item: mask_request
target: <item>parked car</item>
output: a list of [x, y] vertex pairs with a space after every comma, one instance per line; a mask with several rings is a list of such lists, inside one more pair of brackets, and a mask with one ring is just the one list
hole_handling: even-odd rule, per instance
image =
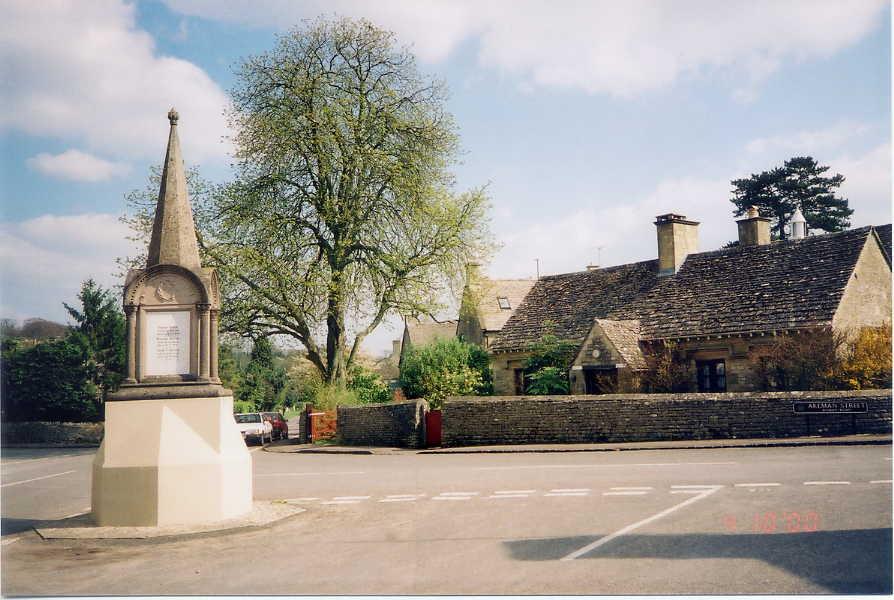
[[283, 415], [277, 412], [262, 412], [261, 414], [263, 418], [271, 423], [273, 439], [288, 439], [288, 424]]
[[261, 413], [239, 413], [234, 415], [235, 421], [246, 443], [250, 439], [258, 440], [262, 445], [265, 440], [272, 441], [272, 426], [270, 422], [262, 417]]

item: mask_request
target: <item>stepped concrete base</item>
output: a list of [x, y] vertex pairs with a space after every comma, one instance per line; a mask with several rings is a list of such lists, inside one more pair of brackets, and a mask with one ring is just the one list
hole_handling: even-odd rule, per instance
[[141, 527], [180, 526], [206, 524], [240, 517], [252, 511], [252, 466], [251, 457], [233, 419], [232, 396], [116, 401], [107, 402], [105, 406], [105, 435], [93, 463], [92, 500], [92, 518], [97, 526]]

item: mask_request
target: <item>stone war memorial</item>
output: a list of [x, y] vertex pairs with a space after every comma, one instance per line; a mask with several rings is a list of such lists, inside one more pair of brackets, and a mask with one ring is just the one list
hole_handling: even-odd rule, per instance
[[247, 448], [233, 420], [233, 393], [221, 385], [218, 375], [218, 318], [220, 307], [219, 281], [215, 271], [201, 265], [177, 130], [178, 114], [171, 108], [169, 138], [146, 265], [127, 274], [123, 300], [127, 326], [127, 376], [120, 390], [110, 395], [105, 406], [105, 436], [93, 462], [92, 517], [98, 526], [160, 526], [211, 523], [245, 515], [252, 510], [252, 463]]

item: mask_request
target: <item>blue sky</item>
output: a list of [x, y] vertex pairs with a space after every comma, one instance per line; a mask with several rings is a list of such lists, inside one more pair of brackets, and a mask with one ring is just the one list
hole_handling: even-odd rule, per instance
[[[729, 196], [729, 180], [777, 165], [793, 155], [809, 154], [848, 177], [843, 192], [855, 210], [853, 226], [891, 221], [891, 15], [887, 2], [735, 1], [550, 2], [489, 0], [360, 2], [355, 0], [255, 1], [173, 0], [131, 3], [115, 0], [79, 2], [6, 2], [0, 27], [0, 105], [0, 250], [2, 257], [0, 316], [21, 319], [36, 316], [65, 321], [62, 301], [73, 302], [81, 281], [91, 276], [106, 285], [116, 284], [114, 258], [130, 252], [119, 217], [127, 190], [143, 186], [149, 166], [162, 160], [167, 132], [166, 109], [175, 104], [181, 115], [181, 136], [186, 162], [198, 165], [207, 178], [224, 181], [230, 173], [223, 112], [236, 60], [272, 47], [275, 35], [307, 18], [333, 13], [368, 18], [412, 47], [422, 71], [446, 81], [465, 153], [457, 174], [458, 190], [489, 183], [493, 233], [503, 246], [486, 270], [494, 277], [532, 277], [538, 257], [542, 273], [575, 271], [596, 260], [608, 265], [656, 257], [654, 215], [676, 211], [701, 222], [700, 248], [709, 251], [736, 237]], [[394, 321], [371, 336], [367, 349], [381, 353], [399, 333]]]

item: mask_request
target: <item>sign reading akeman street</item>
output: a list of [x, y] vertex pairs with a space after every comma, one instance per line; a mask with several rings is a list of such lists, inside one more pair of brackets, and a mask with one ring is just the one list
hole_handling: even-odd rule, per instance
[[793, 411], [796, 413], [864, 413], [868, 411], [868, 404], [864, 401], [812, 401], [808, 402], [793, 402]]

